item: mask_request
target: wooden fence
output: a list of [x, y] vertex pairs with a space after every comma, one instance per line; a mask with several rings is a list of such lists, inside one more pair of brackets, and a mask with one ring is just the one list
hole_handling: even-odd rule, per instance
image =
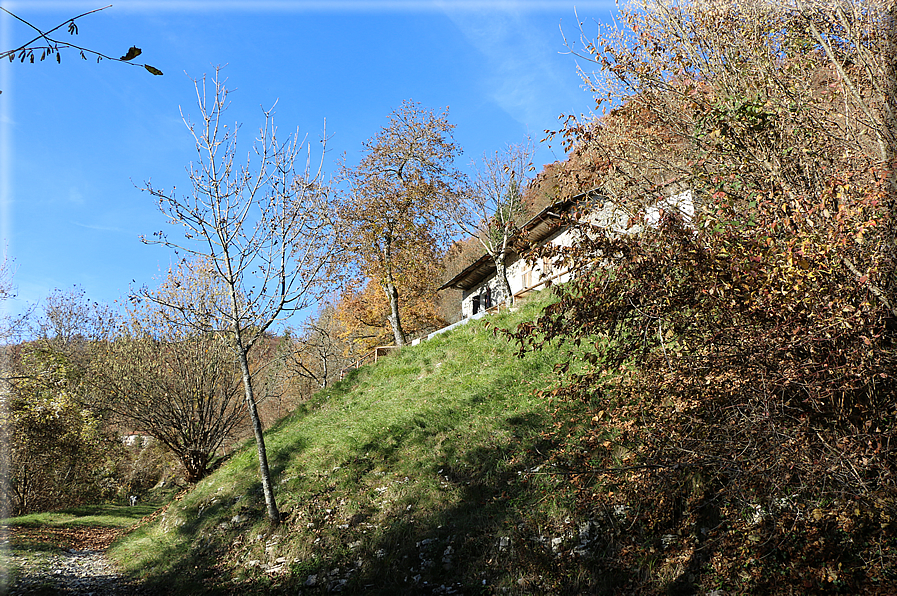
[[342, 380], [350, 369], [357, 369], [369, 362], [376, 363], [380, 357], [385, 356], [391, 350], [397, 349], [399, 346], [379, 346], [374, 348], [371, 352], [365, 355], [340, 371], [340, 380]]

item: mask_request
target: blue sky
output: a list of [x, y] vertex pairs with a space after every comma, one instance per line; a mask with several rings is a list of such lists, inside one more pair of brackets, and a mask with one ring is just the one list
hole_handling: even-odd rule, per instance
[[[194, 157], [193, 145], [179, 113], [196, 114], [193, 80], [221, 65], [233, 93], [227, 119], [241, 125], [241, 138], [248, 143], [263, 120], [262, 110], [277, 101], [275, 121], [281, 131], [298, 131], [317, 141], [326, 118], [328, 145], [325, 168], [332, 172], [343, 152], [350, 164], [358, 160], [362, 142], [376, 134], [390, 112], [408, 98], [434, 109], [448, 108], [456, 139], [465, 152], [457, 163], [464, 171], [472, 160], [529, 136], [540, 141], [546, 128], [557, 128], [559, 115], [589, 113], [593, 101], [578, 77], [576, 60], [566, 53], [560, 28], [570, 40], [579, 38], [576, 14], [587, 32], [616, 14], [614, 1], [563, 2], [559, 1], [326, 1], [126, 0], [81, 20], [74, 43], [118, 57], [134, 44], [144, 50], [140, 59], [164, 71], [160, 78], [121, 63], [82, 61], [74, 51], [63, 52], [61, 63], [1, 63], [0, 80], [0, 233], [16, 268], [14, 282], [19, 295], [6, 306], [13, 313], [44, 298], [55, 288], [82, 287], [90, 299], [110, 303], [127, 296], [131, 286], [154, 285], [174, 257], [167, 248], [143, 245], [138, 238], [169, 227], [150, 196], [139, 190], [145, 180], [161, 187], [189, 188], [184, 168]], [[46, 30], [77, 14], [106, 5], [100, 2], [28, 0], [1, 5]], [[27, 40], [29, 29], [0, 14], [0, 49], [9, 49]], [[562, 147], [539, 144], [537, 166], [564, 158]]]

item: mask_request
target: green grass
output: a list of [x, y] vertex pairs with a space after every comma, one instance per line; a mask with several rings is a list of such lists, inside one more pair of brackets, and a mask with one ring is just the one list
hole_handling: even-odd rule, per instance
[[161, 503], [141, 503], [132, 507], [124, 505], [112, 504], [89, 505], [53, 512], [35, 513], [12, 518], [0, 519], [0, 526], [21, 527], [63, 527], [98, 526], [112, 528], [127, 528], [133, 525], [143, 517], [150, 514], [159, 507]]
[[[424, 585], [453, 585], [468, 590], [484, 585], [517, 585], [516, 563], [502, 555], [501, 537], [523, 543], [522, 535], [537, 535], [570, 517], [570, 500], [551, 475], [528, 475], [519, 473], [540, 464], [551, 447], [541, 436], [551, 417], [543, 400], [534, 394], [555, 381], [554, 366], [564, 355], [553, 348], [518, 359], [515, 346], [477, 321], [396, 353], [374, 365], [362, 367], [276, 425], [265, 437], [284, 524], [272, 529], [266, 523], [254, 445], [248, 445], [158, 519], [114, 543], [110, 553], [132, 573], [152, 583], [187, 592], [239, 586], [239, 592], [294, 591], [311, 575], [347, 580], [343, 592], [396, 593]], [[506, 328], [536, 317], [550, 297], [546, 291], [516, 312], [489, 317], [490, 323]], [[279, 561], [280, 572], [264, 572]]]

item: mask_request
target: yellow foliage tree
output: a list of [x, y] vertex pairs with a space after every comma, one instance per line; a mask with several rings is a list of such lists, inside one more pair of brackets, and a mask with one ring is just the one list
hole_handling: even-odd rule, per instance
[[449, 238], [447, 208], [455, 199], [461, 176], [451, 165], [461, 150], [452, 139], [453, 126], [447, 121], [447, 111], [438, 114], [411, 101], [406, 101], [389, 116], [388, 124], [374, 138], [364, 143], [364, 155], [356, 167], [343, 167], [340, 177], [342, 188], [338, 212], [344, 246], [351, 260], [349, 274], [355, 276], [348, 285], [351, 293], [362, 284], [361, 279], [373, 280], [382, 289], [389, 306], [388, 319], [396, 346], [405, 345], [407, 333], [403, 325], [403, 308], [400, 304], [401, 290], [412, 285], [415, 278], [426, 277], [438, 264], [437, 257]]

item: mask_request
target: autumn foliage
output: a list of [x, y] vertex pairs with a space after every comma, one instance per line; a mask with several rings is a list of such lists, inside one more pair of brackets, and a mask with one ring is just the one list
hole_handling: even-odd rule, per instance
[[[449, 123], [447, 110], [437, 114], [408, 99], [390, 115], [387, 125], [364, 144], [364, 155], [355, 167], [344, 166], [339, 176], [341, 184], [338, 211], [343, 247], [346, 254], [347, 296], [356, 295], [368, 281], [379, 286], [389, 307], [387, 316], [395, 344], [400, 347], [406, 343], [407, 331], [404, 327], [406, 292], [430, 280], [435, 281], [434, 269], [438, 269], [439, 259], [450, 238], [450, 228], [447, 223], [448, 208], [456, 195], [461, 176], [454, 168], [453, 161], [461, 150], [452, 137], [454, 125]], [[357, 310], [355, 319], [362, 328], [376, 316], [377, 308], [371, 305]], [[417, 302], [415, 296], [408, 303]]]
[[[378, 346], [391, 345], [394, 339], [393, 331], [389, 322], [390, 304], [381, 286], [373, 281], [369, 281], [359, 288], [351, 287], [344, 291], [336, 307], [336, 318], [341, 327], [341, 337], [350, 343], [349, 351], [356, 356], [361, 356]], [[439, 303], [435, 291], [438, 286], [440, 267], [432, 266], [418, 276], [409, 278], [396, 287], [400, 289], [403, 329], [409, 337], [419, 337], [443, 327], [447, 324], [438, 309]]]
[[[550, 342], [575, 344], [582, 353], [559, 369], [563, 383], [547, 396], [557, 413], [555, 462], [579, 492], [583, 507], [600, 515], [615, 534], [613, 554], [599, 565], [633, 592], [691, 593], [699, 588], [723, 587], [726, 593], [784, 593], [789, 590], [887, 593], [895, 586], [893, 520], [897, 510], [894, 445], [897, 440], [897, 353], [893, 162], [895, 148], [888, 95], [879, 86], [888, 70], [884, 6], [876, 3], [790, 9], [761, 4], [705, 3], [693, 6], [651, 2], [623, 17], [628, 32], [605, 32], [585, 45], [600, 71], [590, 79], [597, 90], [625, 102], [596, 122], [571, 122], [564, 134], [579, 156], [595, 155], [595, 167], [568, 170], [567, 184], [595, 186], [632, 215], [633, 234], [623, 237], [588, 228], [585, 241], [570, 249], [544, 248], [539, 255], [565, 259], [577, 269], [576, 280], [556, 290], [560, 299], [536, 321], [509, 332], [525, 352]], [[650, 203], [689, 188], [699, 208], [693, 218], [667, 212], [652, 226], [644, 216]]]

